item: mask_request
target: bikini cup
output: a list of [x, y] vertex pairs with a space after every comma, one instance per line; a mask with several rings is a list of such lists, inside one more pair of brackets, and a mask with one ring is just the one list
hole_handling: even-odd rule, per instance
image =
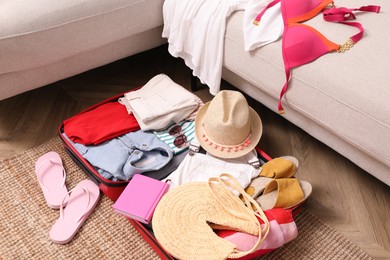
[[[349, 20], [357, 19], [353, 13], [355, 11], [380, 12], [380, 6], [365, 6], [358, 8], [349, 9], [344, 7], [338, 8], [335, 7], [332, 0], [274, 0], [264, 9], [258, 15], [253, 23], [257, 24], [261, 21], [261, 17], [267, 9], [281, 1], [281, 8], [284, 24], [284, 29], [282, 41], [282, 51], [285, 69], [286, 81], [280, 93], [278, 104], [279, 113], [283, 114], [284, 112], [281, 101], [287, 90], [289, 81], [291, 74], [291, 69], [311, 62], [325, 54], [333, 51], [344, 52], [349, 49], [358, 41], [362, 38], [364, 30], [361, 24], [357, 22], [350, 22]], [[345, 43], [340, 45], [333, 42], [328, 39], [318, 31], [312, 27], [301, 23], [310, 19], [317, 15], [321, 10], [325, 21], [341, 23], [358, 28], [359, 32], [348, 39]]]

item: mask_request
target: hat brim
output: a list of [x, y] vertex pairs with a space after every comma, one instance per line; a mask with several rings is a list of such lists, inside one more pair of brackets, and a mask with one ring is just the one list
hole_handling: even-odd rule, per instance
[[205, 104], [201, 107], [197, 113], [195, 121], [195, 133], [198, 141], [202, 148], [212, 155], [221, 158], [227, 159], [231, 159], [241, 157], [247, 154], [252, 151], [256, 147], [259, 142], [262, 135], [263, 128], [261, 119], [257, 112], [253, 108], [249, 107], [249, 112], [252, 122], [250, 139], [250, 144], [242, 150], [228, 152], [215, 149], [202, 139], [202, 123], [203, 121], [211, 101]]

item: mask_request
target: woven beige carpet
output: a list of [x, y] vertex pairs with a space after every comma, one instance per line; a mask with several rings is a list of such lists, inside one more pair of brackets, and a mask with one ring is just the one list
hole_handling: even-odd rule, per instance
[[[34, 173], [35, 162], [38, 157], [49, 151], [57, 151], [63, 160], [67, 173], [66, 186], [71, 190], [79, 181], [87, 177], [70, 158], [66, 153], [59, 138], [55, 138], [40, 146], [22, 153], [8, 160], [0, 161], [0, 204], [0, 259], [124, 259], [158, 259], [152, 248], [148, 245], [126, 219], [112, 211], [112, 201], [103, 196], [95, 209], [70, 243], [65, 245], [59, 245], [52, 243], [48, 236], [48, 232], [59, 215], [58, 210], [53, 210], [47, 206]], [[267, 255], [266, 259], [371, 259], [366, 253], [353, 243], [305, 209], [295, 218], [299, 232], [298, 238], [281, 248]]]

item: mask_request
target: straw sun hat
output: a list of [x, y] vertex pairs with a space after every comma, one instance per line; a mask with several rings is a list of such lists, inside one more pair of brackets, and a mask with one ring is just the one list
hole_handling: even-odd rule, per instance
[[201, 146], [210, 154], [220, 158], [237, 158], [245, 155], [255, 148], [259, 141], [262, 134], [262, 123], [260, 118], [256, 111], [249, 106], [244, 96], [239, 91], [223, 90], [218, 93], [212, 100], [201, 107], [197, 114], [195, 121], [195, 130], [196, 136]]

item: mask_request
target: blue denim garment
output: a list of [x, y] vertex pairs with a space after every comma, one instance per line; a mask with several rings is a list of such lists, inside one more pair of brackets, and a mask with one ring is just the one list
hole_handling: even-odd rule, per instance
[[96, 146], [85, 146], [79, 143], [75, 143], [68, 139], [79, 153], [94, 166], [99, 169], [98, 172], [107, 179], [110, 179], [110, 174], [114, 179], [123, 180], [129, 180], [134, 174], [158, 170], [165, 166], [173, 158], [173, 150], [156, 136], [151, 132], [139, 130], [137, 131], [128, 133], [119, 137], [115, 138]]

